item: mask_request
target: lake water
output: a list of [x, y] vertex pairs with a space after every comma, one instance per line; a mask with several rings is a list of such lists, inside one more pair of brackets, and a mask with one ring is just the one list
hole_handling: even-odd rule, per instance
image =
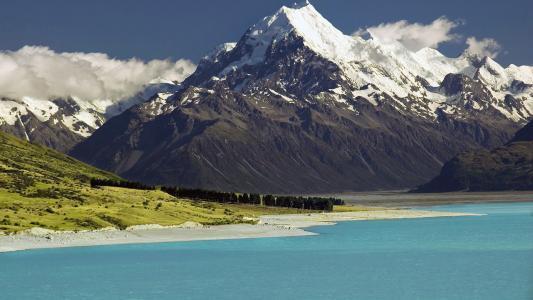
[[533, 299], [533, 203], [452, 205], [433, 208], [441, 210], [484, 213], [488, 216], [405, 220], [346, 222], [333, 226], [316, 227], [311, 229], [321, 235], [303, 237], [213, 241], [39, 250], [0, 254], [0, 299], [500, 299]]

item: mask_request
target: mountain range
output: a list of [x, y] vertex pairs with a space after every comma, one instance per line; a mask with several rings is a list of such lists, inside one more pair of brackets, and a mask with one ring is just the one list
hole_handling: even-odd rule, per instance
[[[148, 183], [265, 193], [309, 193], [353, 190], [396, 189], [416, 186], [437, 175], [443, 163], [464, 150], [495, 148], [505, 143], [533, 116], [533, 67], [511, 65], [505, 68], [490, 58], [465, 53], [456, 58], [446, 57], [434, 49], [426, 48], [414, 52], [397, 43], [346, 35], [338, 30], [307, 2], [291, 7], [284, 7], [250, 27], [237, 43], [224, 43], [202, 59], [194, 73], [178, 85], [151, 90], [150, 96], [127, 102], [133, 104], [105, 117], [95, 114], [94, 121], [84, 120], [76, 126], [63, 116], [64, 138], [55, 132], [55, 140], [37, 141], [67, 151], [76, 158], [129, 179]], [[1, 128], [19, 135], [48, 130], [57, 123], [52, 116], [30, 129], [16, 124], [37, 124], [37, 120], [29, 121], [13, 117]], [[38, 112], [29, 109], [28, 118], [37, 118]], [[107, 109], [94, 109], [100, 115]]]
[[110, 118], [120, 113], [134, 105], [146, 101], [157, 92], [172, 92], [178, 90], [179, 84], [172, 82], [159, 81], [147, 84], [142, 91], [131, 97], [117, 101], [95, 99], [88, 101], [73, 97], [60, 97], [49, 99], [39, 99], [31, 97], [23, 97], [19, 99], [4, 97], [0, 98], [0, 130], [14, 135], [20, 138], [49, 147], [62, 152], [67, 152], [75, 145], [89, 136], [98, 128]]

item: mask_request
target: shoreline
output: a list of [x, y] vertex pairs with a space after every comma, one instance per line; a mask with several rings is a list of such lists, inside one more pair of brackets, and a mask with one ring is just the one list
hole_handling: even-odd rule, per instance
[[282, 237], [309, 236], [318, 234], [305, 230], [306, 227], [334, 225], [338, 222], [401, 219], [448, 217], [482, 216], [478, 214], [405, 209], [392, 209], [388, 208], [364, 211], [276, 215], [269, 215], [261, 216], [256, 225], [246, 224], [239, 224], [212, 226], [203, 226], [197, 223], [189, 222], [175, 226], [145, 225], [132, 226], [125, 230], [119, 230], [115, 228], [106, 228], [92, 231], [70, 232], [65, 231], [59, 232], [39, 228], [35, 228], [19, 234], [0, 236], [0, 253], [28, 250], [73, 247], [84, 247], [114, 245], [177, 242], [255, 238]]
[[402, 208], [425, 207], [447, 205], [476, 204], [488, 204], [533, 202], [533, 191], [504, 191], [482, 192], [459, 192], [437, 193], [411, 193], [404, 191], [375, 191], [371, 192], [354, 192], [323, 194], [317, 196], [328, 196], [340, 198], [345, 201], [347, 205], [361, 205], [370, 207], [374, 206], [392, 208]]

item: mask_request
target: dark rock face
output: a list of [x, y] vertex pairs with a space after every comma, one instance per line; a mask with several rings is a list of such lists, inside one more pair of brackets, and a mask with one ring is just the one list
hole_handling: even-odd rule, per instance
[[518, 80], [513, 80], [510, 87], [510, 90], [516, 93], [523, 92], [530, 88], [533, 88], [533, 85], [531, 84], [527, 84], [522, 81]]
[[494, 109], [490, 106], [490, 102], [495, 101], [488, 88], [479, 81], [471, 78], [463, 74], [447, 74], [441, 84], [441, 90], [448, 96], [455, 96], [457, 97], [454, 102], [467, 110], [471, 111], [475, 108], [484, 110], [484, 111]]
[[485, 150], [471, 151], [458, 155], [444, 165], [439, 175], [429, 182], [419, 187], [414, 191], [421, 192], [478, 191], [511, 190], [533, 190], [533, 122], [531, 122], [520, 130], [508, 144], [490, 151]]
[[509, 143], [520, 142], [533, 142], [533, 121], [532, 121], [525, 126], [516, 133], [514, 137]]
[[470, 83], [474, 81], [467, 76], [462, 74], [449, 74], [447, 75], [446, 75], [442, 83], [441, 82], [441, 87], [444, 91], [445, 94], [449, 96], [451, 95], [455, 95], [459, 93], [464, 90], [468, 83]]

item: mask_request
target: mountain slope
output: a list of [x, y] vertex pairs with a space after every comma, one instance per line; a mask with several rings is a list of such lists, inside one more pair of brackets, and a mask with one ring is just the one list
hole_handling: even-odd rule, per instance
[[439, 175], [428, 183], [421, 186], [415, 191], [420, 192], [440, 192], [463, 191], [484, 191], [507, 190], [533, 190], [533, 122], [531, 122], [520, 130], [508, 144], [490, 151], [483, 150], [466, 152], [455, 157], [444, 165]]
[[533, 99], [529, 85], [528, 68], [502, 70], [491, 60], [464, 55], [458, 58], [446, 58], [436, 50], [424, 49], [415, 53], [398, 44], [381, 44], [373, 39], [368, 40], [344, 35], [325, 19], [308, 3], [289, 8], [285, 7], [249, 28], [238, 42], [224, 44], [204, 58], [195, 72], [182, 83], [182, 89], [174, 94], [157, 95], [147, 102], [135, 106], [107, 122], [90, 137], [72, 150], [72, 155], [90, 164], [116, 172], [127, 178], [153, 183], [178, 184], [184, 186], [253, 192], [289, 193], [402, 188], [418, 185], [436, 174], [444, 162], [465, 149], [490, 148], [503, 144], [531, 116]]

